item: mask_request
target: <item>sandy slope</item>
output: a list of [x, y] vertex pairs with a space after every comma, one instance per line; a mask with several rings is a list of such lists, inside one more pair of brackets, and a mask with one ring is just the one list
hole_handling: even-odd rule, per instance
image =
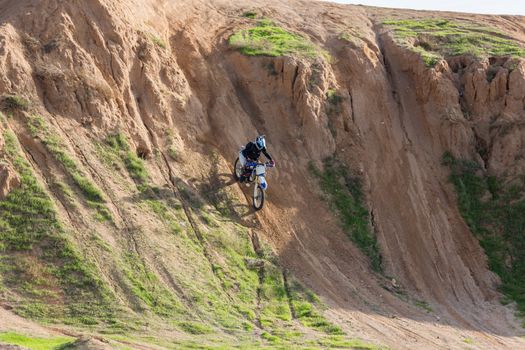
[[[40, 101], [42, 111], [52, 116], [75, 152], [95, 164], [89, 143], [93, 139], [123, 126], [139, 151], [151, 154], [154, 148], [166, 148], [169, 128], [187, 161], [175, 173], [186, 181], [204, 182], [208, 177], [201, 164], [208, 149], [217, 150], [223, 159], [220, 170], [225, 173], [239, 146], [257, 132], [266, 133], [279, 166], [271, 175], [268, 207], [256, 216], [248, 211], [242, 221], [271, 242], [285, 266], [329, 304], [328, 316], [343, 326], [348, 333], [398, 349], [524, 349], [523, 331], [510, 308], [498, 304], [497, 279], [487, 268], [486, 257], [458, 213], [452, 188], [446, 183], [447, 171], [439, 165], [442, 152], [451, 149], [456, 155], [475, 156], [476, 135], [482, 135], [489, 118], [498, 113], [511, 120], [523, 122], [525, 66], [522, 61], [516, 75], [500, 78], [517, 83], [490, 98], [468, 101], [476, 115], [472, 121], [464, 119], [459, 100], [468, 97], [470, 88], [476, 96], [495, 89], [475, 79], [476, 70], [484, 74], [488, 66], [472, 66], [471, 76], [456, 74], [445, 64], [432, 71], [426, 70], [418, 57], [396, 46], [379, 24], [382, 18], [413, 16], [436, 16], [480, 21], [500, 28], [517, 40], [525, 41], [523, 18], [391, 10], [306, 1], [153, 1], [20, 1], [0, 0], [0, 56], [0, 92], [21, 92]], [[345, 238], [306, 169], [310, 160], [318, 163], [333, 152], [363, 176], [375, 232], [379, 240], [387, 278], [372, 273], [364, 256]], [[249, 23], [239, 15], [252, 9], [294, 31], [305, 34], [332, 54], [333, 62], [311, 62], [289, 58], [247, 58], [229, 49], [225, 41], [233, 31]], [[501, 148], [488, 163], [497, 173], [505, 170], [518, 172], [523, 163], [513, 161], [523, 148], [507, 149], [508, 139], [523, 140], [522, 126], [517, 122], [509, 136], [493, 138], [492, 144]], [[337, 138], [331, 135], [323, 99], [328, 88], [335, 88], [344, 95], [344, 112], [336, 118]], [[393, 277], [415, 298], [427, 301], [433, 310], [430, 314], [383, 288], [391, 285]], [[115, 208], [120, 207], [126, 191], [107, 181], [102, 169], [94, 166], [94, 179], [115, 194]], [[47, 52], [28, 52], [21, 33], [27, 33], [45, 43], [59, 42]], [[150, 32], [167, 42], [168, 52], [159, 53], [143, 42]], [[350, 45], [338, 40], [340, 33], [349, 29], [359, 33], [359, 42]], [[34, 150], [36, 162], [45, 178], [47, 159]], [[102, 230], [103, 237], [115, 247], [122, 237]], [[125, 227], [135, 221], [124, 215], [119, 219]], [[266, 65], [273, 62], [277, 75], [268, 74]], [[466, 93], [460, 97], [456, 82], [462, 81]], [[310, 90], [308, 81], [316, 74], [317, 87]], [[73, 225], [83, 226], [82, 220], [69, 218]], [[498, 103], [513, 98], [522, 104]], [[160, 168], [158, 177], [166, 176], [167, 168]], [[486, 116], [482, 110], [500, 109]], [[55, 77], [53, 68], [66, 73]], [[140, 211], [122, 208], [139, 216]], [[242, 199], [241, 189], [234, 190]]]

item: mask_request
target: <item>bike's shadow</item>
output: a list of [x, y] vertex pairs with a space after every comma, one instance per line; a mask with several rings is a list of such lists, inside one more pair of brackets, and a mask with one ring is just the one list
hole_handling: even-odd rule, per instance
[[[242, 224], [249, 226], [253, 226], [253, 224], [245, 221], [246, 218], [250, 218], [257, 212], [250, 203], [251, 203], [251, 195], [253, 183], [241, 183], [236, 180], [233, 174], [229, 173], [217, 173], [210, 182], [211, 189], [208, 193], [216, 197], [222, 197], [221, 199], [227, 202], [226, 204], [230, 210], [231, 213], [238, 219], [242, 221]], [[227, 198], [221, 195], [221, 190], [237, 184], [241, 190], [246, 201], [245, 203], [241, 203], [242, 199], [238, 202], [232, 198]]]
[[220, 189], [236, 184], [237, 182], [232, 174], [228, 173], [220, 173], [216, 175], [216, 177], [214, 185], [215, 187]]

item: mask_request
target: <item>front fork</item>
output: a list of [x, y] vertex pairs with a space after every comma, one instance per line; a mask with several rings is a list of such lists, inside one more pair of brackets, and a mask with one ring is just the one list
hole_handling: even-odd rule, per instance
[[253, 198], [257, 198], [258, 194], [258, 181], [255, 181], [254, 183], [253, 194]]
[[256, 177], [254, 193], [256, 193], [256, 189], [259, 184], [264, 191], [268, 188], [267, 182], [265, 178], [265, 176], [259, 176], [255, 175]]

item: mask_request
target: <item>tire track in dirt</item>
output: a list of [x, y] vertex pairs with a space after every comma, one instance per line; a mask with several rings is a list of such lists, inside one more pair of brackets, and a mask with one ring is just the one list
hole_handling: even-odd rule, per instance
[[232, 303], [233, 299], [225, 286], [224, 280], [218, 275], [214, 266], [215, 266], [213, 259], [208, 249], [207, 243], [202, 234], [199, 227], [194, 218], [191, 210], [186, 203], [182, 195], [178, 184], [178, 180], [175, 176], [171, 167], [168, 160], [167, 156], [161, 150], [161, 154], [169, 173], [169, 183], [175, 196], [180, 199], [186, 217], [203, 250], [203, 253], [206, 258], [215, 277], [220, 283], [223, 290]]

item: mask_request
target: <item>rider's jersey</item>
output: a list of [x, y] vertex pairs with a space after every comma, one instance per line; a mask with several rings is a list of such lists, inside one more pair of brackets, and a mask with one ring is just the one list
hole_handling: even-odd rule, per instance
[[245, 147], [243, 151], [242, 152], [243, 155], [250, 160], [254, 161], [258, 161], [258, 158], [260, 157], [261, 151], [268, 159], [268, 160], [272, 161], [272, 158], [265, 148], [259, 150], [254, 142], [249, 142]]

